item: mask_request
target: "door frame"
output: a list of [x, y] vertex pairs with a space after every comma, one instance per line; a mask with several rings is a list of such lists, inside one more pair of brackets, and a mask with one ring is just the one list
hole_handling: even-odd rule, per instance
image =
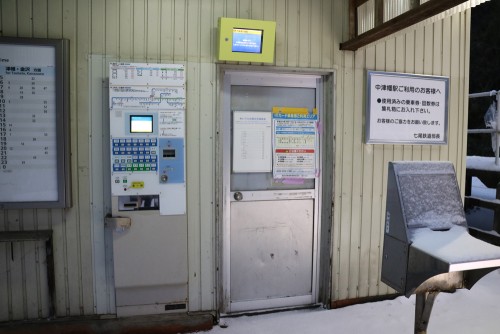
[[330, 258], [331, 251], [330, 246], [332, 217], [334, 144], [333, 107], [335, 72], [322, 70], [303, 70], [260, 66], [257, 73], [255, 66], [224, 65], [220, 64], [218, 68], [218, 85], [219, 93], [217, 117], [217, 132], [218, 137], [216, 152], [217, 173], [216, 178], [217, 189], [216, 199], [217, 209], [216, 213], [217, 281], [217, 307], [218, 313], [226, 314], [230, 308], [230, 265], [229, 261], [230, 241], [229, 228], [223, 224], [229, 223], [230, 205], [229, 197], [231, 192], [229, 188], [228, 175], [223, 172], [230, 166], [230, 155], [224, 151], [224, 140], [230, 137], [231, 119], [224, 117], [224, 111], [229, 107], [230, 99], [224, 95], [232, 83], [224, 81], [225, 73], [244, 74], [248, 85], [260, 85], [262, 77], [266, 78], [266, 84], [272, 83], [272, 77], [281, 77], [277, 81], [278, 85], [284, 87], [297, 87], [297, 84], [283, 85], [283, 77], [290, 76], [301, 77], [321, 76], [321, 83], [317, 92], [320, 114], [320, 154], [319, 158], [321, 174], [318, 180], [318, 191], [317, 195], [318, 207], [314, 233], [313, 246], [313, 296], [317, 303], [329, 305], [331, 290], [331, 279], [332, 275]]

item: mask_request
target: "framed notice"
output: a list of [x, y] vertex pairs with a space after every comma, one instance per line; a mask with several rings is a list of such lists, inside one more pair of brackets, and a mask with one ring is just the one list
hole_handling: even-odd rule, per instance
[[232, 170], [236, 173], [257, 172], [270, 172], [272, 167], [271, 142], [271, 112], [247, 111], [235, 111], [233, 114], [233, 140], [232, 144], [233, 152]]
[[68, 103], [68, 40], [16, 38], [1, 37], [0, 43], [0, 209], [19, 208], [62, 208], [70, 206], [69, 191], [69, 173], [68, 150], [69, 146]]
[[448, 128], [448, 112], [449, 78], [444, 77], [384, 72], [368, 71], [367, 76], [366, 134], [365, 139], [367, 144], [388, 143], [413, 144], [423, 145], [428, 144], [447, 144]]

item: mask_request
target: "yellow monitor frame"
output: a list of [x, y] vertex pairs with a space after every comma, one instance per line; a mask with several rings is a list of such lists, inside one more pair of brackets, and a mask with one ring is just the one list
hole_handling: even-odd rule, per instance
[[[275, 40], [276, 22], [244, 19], [229, 18], [219, 17], [218, 28], [219, 35], [218, 42], [218, 57], [219, 61], [257, 62], [262, 63], [274, 63]], [[260, 52], [253, 51], [233, 51], [233, 38], [234, 34], [243, 31], [248, 31], [248, 33], [258, 35], [258, 32], [262, 32], [262, 36], [260, 48]], [[258, 47], [258, 45], [253, 46]]]

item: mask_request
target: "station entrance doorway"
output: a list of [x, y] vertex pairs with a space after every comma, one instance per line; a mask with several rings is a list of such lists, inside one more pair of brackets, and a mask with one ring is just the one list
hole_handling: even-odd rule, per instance
[[227, 71], [223, 74], [221, 119], [222, 187], [221, 197], [222, 207], [222, 272], [221, 276], [222, 294], [221, 312], [226, 314], [310, 305], [318, 303], [318, 284], [321, 189], [321, 151], [320, 120], [322, 116], [322, 76], [312, 75]]

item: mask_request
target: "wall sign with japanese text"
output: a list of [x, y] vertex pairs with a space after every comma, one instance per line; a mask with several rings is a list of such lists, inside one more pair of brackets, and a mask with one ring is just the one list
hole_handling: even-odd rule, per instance
[[2, 37], [0, 41], [0, 187], [0, 209], [17, 208], [63, 208], [69, 206], [69, 167], [68, 96], [69, 88], [68, 72], [68, 40], [60, 40]]
[[275, 179], [288, 178], [297, 178], [301, 179], [316, 178], [316, 169], [318, 148], [317, 131], [318, 114], [316, 109], [310, 110], [306, 108], [273, 107], [273, 176]]
[[367, 76], [366, 136], [365, 141], [369, 144], [386, 143], [417, 144], [421, 145], [430, 144], [447, 144], [448, 124], [448, 112], [449, 78], [444, 77], [384, 72], [368, 71]]

